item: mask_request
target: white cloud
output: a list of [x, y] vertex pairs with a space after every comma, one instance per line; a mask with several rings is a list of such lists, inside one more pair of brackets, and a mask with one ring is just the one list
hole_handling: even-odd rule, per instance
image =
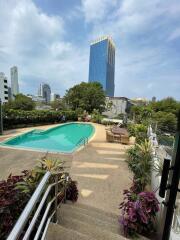
[[86, 22], [90, 22], [99, 21], [107, 17], [107, 14], [111, 7], [115, 5], [117, 2], [117, 0], [110, 0], [112, 1], [106, 0], [81, 0], [82, 4], [82, 11], [84, 14], [86, 21]]
[[0, 31], [2, 37], [0, 39], [0, 64], [1, 68], [0, 71], [4, 71], [6, 74], [9, 73], [9, 68], [13, 65], [17, 65], [19, 69], [20, 81], [20, 89], [29, 92], [33, 89], [35, 93], [40, 81], [47, 81], [52, 87], [52, 91], [59, 91], [63, 93], [65, 89], [82, 80], [87, 80], [88, 59], [86, 60], [87, 53], [84, 52], [84, 49], [80, 49], [69, 42], [64, 40], [66, 34], [64, 21], [60, 17], [46, 14], [39, 9], [37, 7], [31, 0], [6, 1], [0, 0], [0, 14], [1, 18]]
[[[124, 95], [128, 97], [159, 95], [171, 95], [163, 91], [158, 91], [157, 88], [162, 86], [167, 91], [176, 92], [178, 97], [179, 88], [172, 85], [172, 82], [176, 82], [180, 81], [177, 66], [179, 66], [179, 58], [175, 56], [172, 47], [168, 48], [167, 44], [171, 44], [170, 41], [180, 37], [180, 23], [179, 19], [180, 9], [180, 5], [179, 0], [154, 0], [150, 1], [138, 0], [81, 0], [81, 5], [69, 10], [64, 19], [56, 15], [46, 13], [38, 8], [35, 1], [31, 0], [0, 0], [0, 69], [7, 74], [11, 65], [17, 65], [19, 69], [21, 88], [27, 92], [36, 91], [38, 84], [42, 81], [48, 81], [53, 90], [64, 94], [64, 90], [79, 82], [88, 80], [89, 54], [89, 42], [99, 36], [108, 34], [112, 36], [116, 45], [116, 72], [115, 76], [116, 92], [116, 96]], [[83, 40], [79, 43], [77, 40], [79, 35]], [[167, 83], [163, 84], [163, 79]]]

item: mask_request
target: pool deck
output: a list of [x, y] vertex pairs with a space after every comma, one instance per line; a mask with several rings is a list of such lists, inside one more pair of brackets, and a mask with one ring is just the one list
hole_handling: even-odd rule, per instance
[[[105, 126], [97, 124], [93, 124], [96, 130], [94, 135], [88, 145], [73, 154], [49, 154], [50, 157], [64, 160], [68, 162], [72, 162], [72, 166], [70, 171], [72, 178], [78, 181], [79, 197], [79, 202], [114, 213], [119, 213], [118, 207], [123, 198], [123, 189], [130, 187], [132, 176], [128, 169], [125, 159], [125, 153], [129, 146], [116, 143], [110, 143], [106, 142]], [[46, 154], [42, 152], [32, 151], [12, 149], [0, 147], [0, 179], [6, 178], [10, 173], [15, 174], [19, 174], [22, 170], [31, 168], [37, 163], [37, 159], [39, 159]], [[22, 133], [35, 129], [47, 129], [53, 125], [45, 125], [47, 126], [20, 129], [5, 131], [4, 136], [0, 136], [0, 142], [16, 135]]]

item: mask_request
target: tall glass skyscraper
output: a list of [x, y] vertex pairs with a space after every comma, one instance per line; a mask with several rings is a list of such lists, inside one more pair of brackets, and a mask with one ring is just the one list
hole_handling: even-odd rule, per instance
[[12, 97], [15, 98], [13, 97], [19, 93], [18, 75], [18, 68], [15, 66], [10, 69], [11, 75], [11, 89]]
[[102, 37], [91, 43], [90, 50], [89, 72], [89, 82], [99, 82], [102, 84], [103, 88], [105, 91], [107, 96], [113, 97], [114, 95], [114, 90], [115, 86], [114, 83], [115, 63], [115, 46], [111, 38], [107, 36], [103, 37]]

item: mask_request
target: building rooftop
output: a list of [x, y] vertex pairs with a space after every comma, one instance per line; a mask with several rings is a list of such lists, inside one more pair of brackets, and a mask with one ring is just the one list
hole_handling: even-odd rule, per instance
[[91, 45], [95, 44], [104, 40], [106, 40], [110, 41], [114, 48], [115, 48], [115, 44], [113, 40], [112, 41], [112, 37], [108, 36], [104, 36], [100, 37], [90, 43], [90, 45]]

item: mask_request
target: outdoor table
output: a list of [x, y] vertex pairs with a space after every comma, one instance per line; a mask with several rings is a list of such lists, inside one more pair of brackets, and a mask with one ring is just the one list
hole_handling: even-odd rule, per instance
[[125, 128], [113, 127], [111, 131], [112, 131], [113, 134], [124, 135], [128, 135], [128, 133], [126, 129]]

